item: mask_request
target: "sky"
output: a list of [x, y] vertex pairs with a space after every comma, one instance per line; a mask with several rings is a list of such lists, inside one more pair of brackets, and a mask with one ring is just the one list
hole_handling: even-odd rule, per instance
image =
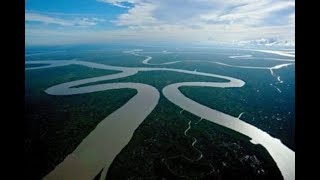
[[269, 45], [285, 43], [294, 46], [295, 36], [295, 0], [26, 0], [25, 13], [25, 41], [26, 45], [55, 45], [97, 43], [126, 43], [149, 44], [174, 43], [201, 45], [220, 44], [235, 44], [262, 43]]

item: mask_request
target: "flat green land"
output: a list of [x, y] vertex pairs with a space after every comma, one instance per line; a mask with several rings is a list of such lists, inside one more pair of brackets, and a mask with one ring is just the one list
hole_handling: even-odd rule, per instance
[[136, 94], [136, 90], [129, 89], [113, 90], [86, 94], [67, 96], [51, 96], [44, 93], [45, 89], [54, 85], [74, 80], [115, 73], [115, 71], [102, 71], [75, 65], [74, 66], [60, 67], [49, 69], [26, 71], [25, 92], [25, 155], [26, 159], [25, 164], [26, 171], [28, 176], [27, 179], [40, 179], [48, 173], [76, 148], [80, 143], [96, 126], [100, 121], [127, 102], [128, 100]]
[[[132, 139], [116, 158], [109, 169], [106, 179], [110, 180], [123, 179], [168, 179], [282, 179], [280, 172], [266, 150], [259, 145], [254, 145], [250, 143], [248, 138], [240, 134], [215, 124], [207, 120], [203, 120], [196, 124], [200, 119], [189, 113], [184, 111], [180, 114], [181, 109], [162, 97], [158, 105], [153, 112], [139, 127], [135, 132]], [[194, 137], [198, 140], [195, 146], [203, 153], [203, 158], [197, 162], [192, 162], [183, 157], [196, 160], [200, 154], [191, 146], [193, 139], [184, 135], [184, 131], [187, 129], [189, 120], [191, 120], [191, 128], [187, 134]]]
[[[159, 104], [135, 132], [132, 139], [116, 158], [110, 167], [106, 179], [160, 179], [282, 179], [280, 172], [266, 150], [259, 145], [251, 144], [247, 137], [203, 119], [197, 124], [200, 119], [185, 111], [180, 114], [181, 109], [170, 102], [161, 94]], [[109, 71], [93, 69], [80, 66], [72, 65], [49, 69], [26, 71], [25, 136], [25, 165], [28, 175], [27, 179], [40, 179], [49, 172], [77, 147], [80, 142], [91, 132], [100, 121], [120, 107], [136, 94], [135, 90], [130, 89], [112, 90], [94, 93], [68, 96], [51, 96], [44, 93], [45, 89], [54, 85], [74, 80], [116, 73], [116, 71]], [[226, 89], [212, 88], [184, 87], [180, 88], [182, 93], [200, 103], [234, 116], [238, 116], [242, 112], [246, 112], [241, 118], [264, 130], [281, 138], [285, 143], [290, 145], [292, 136], [286, 134], [288, 122], [294, 122], [294, 112], [290, 115], [284, 114], [292, 109], [291, 103], [273, 92], [273, 88], [261, 80], [273, 80], [268, 71], [264, 72], [251, 71], [249, 72], [227, 69], [217, 66], [202, 65], [197, 65], [198, 71], [208, 72], [240, 78], [247, 82], [244, 87]], [[119, 82], [136, 82], [148, 84], [155, 87], [161, 92], [164, 86], [177, 82], [198, 81], [222, 82], [226, 80], [171, 72], [155, 71], [153, 72], [142, 72], [129, 77], [92, 84]], [[199, 157], [199, 153], [191, 145], [193, 141], [192, 136], [198, 140], [194, 146], [204, 154], [201, 160], [192, 162], [186, 158], [195, 159]], [[179, 68], [194, 70], [194, 64], [184, 64]], [[191, 120], [191, 129], [187, 132], [191, 137], [183, 135]], [[130, 65], [137, 66], [138, 58], [133, 57]], [[116, 56], [109, 61], [116, 64], [124, 63], [120, 60], [116, 62]], [[273, 117], [264, 117], [276, 113], [280, 115]], [[285, 95], [287, 99], [291, 99], [292, 93]], [[277, 121], [276, 117], [281, 117], [282, 121]], [[257, 94], [256, 90], [260, 90], [261, 95]], [[275, 128], [284, 127], [283, 131]], [[281, 108], [280, 112], [274, 110]], [[287, 74], [281, 74], [282, 78]], [[281, 87], [284, 91], [286, 87]]]

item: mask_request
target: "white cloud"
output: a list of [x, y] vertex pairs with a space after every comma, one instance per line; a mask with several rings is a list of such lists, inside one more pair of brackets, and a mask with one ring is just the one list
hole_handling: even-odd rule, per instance
[[116, 25], [123, 26], [131, 26], [148, 25], [152, 25], [156, 23], [157, 23], [156, 17], [155, 19], [152, 15], [152, 14], [156, 7], [154, 4], [146, 3], [140, 3], [136, 5], [133, 8], [128, 11], [128, 13], [122, 14], [119, 16], [117, 20], [113, 21]]
[[102, 22], [106, 20], [99, 18], [82, 18], [64, 19], [55, 17], [43, 14], [38, 13], [26, 12], [25, 15], [25, 21], [30, 22], [40, 22], [46, 24], [54, 24], [62, 26], [75, 26], [82, 27], [93, 26], [97, 24], [98, 22]]
[[92, 18], [93, 21], [98, 22], [105, 22], [107, 20], [100, 18]]
[[[119, 1], [115, 0], [105, 0], [110, 3], [125, 2], [129, 2], [135, 4], [127, 13], [119, 15], [118, 19], [114, 21], [116, 25], [136, 26], [150, 24], [148, 25], [156, 26], [164, 24], [171, 25], [181, 25], [188, 26], [212, 24], [226, 24], [224, 25], [236, 24], [248, 26], [265, 26], [268, 22], [266, 19], [271, 16], [280, 11], [295, 7], [294, 1], [288, 0], [183, 0], [185, 1], [177, 0], [163, 0], [159, 1], [153, 0], [143, 0], [127, 1], [123, 0]], [[287, 16], [289, 15], [278, 15], [283, 17]]]
[[289, 40], [282, 40], [268, 39], [262, 38], [260, 39], [251, 40], [241, 41], [234, 41], [233, 43], [234, 45], [245, 46], [251, 45], [254, 46], [265, 46], [269, 47], [284, 46], [291, 46], [289, 47], [295, 46], [295, 41], [293, 40], [287, 41]]
[[289, 15], [289, 23], [291, 24], [295, 24], [295, 13], [293, 13]]
[[224, 25], [209, 25], [206, 30], [194, 28], [185, 28], [184, 26], [176, 25], [163, 25], [159, 26], [133, 26], [127, 29], [113, 30], [101, 30], [97, 31], [93, 30], [73, 30], [55, 31], [48, 29], [33, 29], [27, 28], [25, 33], [29, 36], [39, 36], [37, 40], [33, 40], [32, 44], [42, 44], [49, 43], [47, 44], [64, 43], [85, 43], [89, 42], [93, 43], [122, 42], [133, 42], [140, 43], [153, 42], [155, 43], [164, 42], [168, 43], [173, 42], [181, 43], [190, 45], [196, 43], [201, 44], [214, 44], [222, 42], [229, 44], [235, 40], [242, 41], [254, 39], [269, 38], [267, 39], [286, 40], [292, 38], [293, 34], [288, 33], [292, 27], [290, 26], [273, 27], [243, 28], [238, 25], [230, 26], [228, 30], [224, 30]]
[[114, 5], [115, 6], [123, 8], [131, 8], [129, 7], [124, 5], [123, 3], [129, 3], [133, 4], [135, 2], [132, 0], [97, 0], [98, 2], [102, 2]]
[[[143, 41], [176, 41], [189, 43], [200, 42], [206, 43], [219, 42], [224, 42], [229, 43], [243, 41], [258, 40], [263, 38], [278, 41], [290, 41], [294, 40], [295, 33], [294, 10], [295, 4], [293, 0], [96, 0], [127, 9], [125, 13], [119, 14], [117, 18], [111, 21], [115, 26], [119, 26], [120, 29], [114, 30], [105, 30], [93, 31], [95, 30], [64, 32], [70, 34], [70, 38], [66, 35], [64, 40], [77, 41], [93, 41], [126, 40]], [[93, 26], [105, 20], [90, 18], [67, 20], [50, 17], [29, 17], [29, 21], [31, 19], [46, 23], [53, 23], [65, 26]], [[275, 24], [273, 21], [281, 22]], [[32, 34], [36, 34], [35, 30]]]
[[254, 26], [263, 24], [264, 23], [264, 19], [274, 12], [277, 11], [295, 6], [295, 3], [290, 1], [284, 1], [272, 2], [269, 0], [261, 0], [259, 1], [254, 1], [249, 4], [246, 4], [235, 8], [226, 13], [224, 11], [216, 13], [212, 13], [204, 14], [200, 15], [200, 19], [204, 20], [205, 21], [222, 22], [231, 23], [240, 23], [248, 25], [254, 25]]
[[96, 21], [91, 20], [87, 18], [82, 18], [78, 20], [75, 22], [75, 25], [84, 26], [93, 26], [97, 24]]
[[55, 24], [65, 26], [72, 26], [73, 24], [73, 23], [62, 19], [56, 18], [55, 18], [48, 16], [36, 13], [30, 13], [26, 12], [25, 15], [25, 20], [28, 21], [41, 22], [47, 24]]

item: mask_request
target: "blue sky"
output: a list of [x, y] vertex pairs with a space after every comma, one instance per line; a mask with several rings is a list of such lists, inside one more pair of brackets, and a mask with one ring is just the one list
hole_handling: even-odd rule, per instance
[[[194, 44], [243, 43], [256, 41], [270, 43], [268, 40], [283, 42], [285, 41], [294, 43], [295, 25], [295, 2], [291, 0], [46, 0], [26, 0], [25, 15], [26, 41], [26, 45], [47, 45], [72, 44], [126, 42], [147, 43], [166, 43], [176, 42]], [[268, 41], [259, 41], [263, 39]]]

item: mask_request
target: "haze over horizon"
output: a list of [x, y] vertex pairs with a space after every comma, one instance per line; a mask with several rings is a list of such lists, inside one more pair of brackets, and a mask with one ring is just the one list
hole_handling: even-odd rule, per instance
[[164, 0], [160, 1], [152, 0], [84, 0], [80, 1], [70, 0], [66, 1], [58, 0], [53, 1], [33, 0], [27, 0], [25, 10], [26, 45], [63, 45], [70, 44], [126, 42], [157, 44], [166, 43], [186, 43], [196, 45], [229, 44], [245, 45], [247, 44], [272, 46], [277, 45], [294, 46], [295, 40], [295, 2], [292, 0]]

